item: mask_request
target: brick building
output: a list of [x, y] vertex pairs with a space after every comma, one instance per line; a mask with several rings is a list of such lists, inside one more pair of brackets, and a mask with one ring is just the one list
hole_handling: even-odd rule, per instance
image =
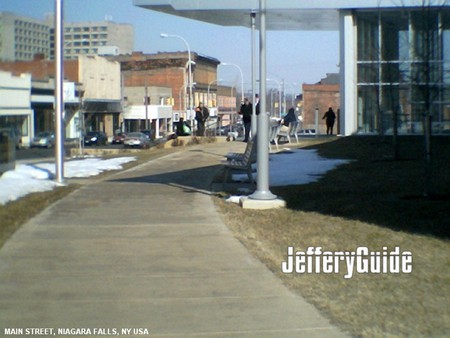
[[[144, 96], [144, 88], [147, 87], [149, 108], [155, 109], [154, 105], [171, 105], [175, 115], [189, 121], [191, 116], [189, 112], [189, 83], [188, 68], [189, 56], [187, 52], [165, 52], [154, 54], [145, 54], [141, 52], [135, 52], [130, 55], [109, 56], [108, 59], [120, 62], [123, 79], [124, 90], [128, 92], [132, 88], [142, 93], [142, 100]], [[232, 115], [236, 114], [236, 92], [233, 88], [217, 85], [217, 66], [221, 63], [217, 59], [191, 52], [193, 91], [193, 98], [192, 107], [197, 107], [201, 101], [210, 108], [210, 125], [213, 125], [218, 114], [222, 115], [221, 122], [229, 123]], [[166, 128], [171, 129], [166, 124], [172, 121], [162, 121], [158, 124], [153, 119], [151, 127], [158, 133], [158, 127], [162, 133]], [[143, 128], [145, 121], [141, 120], [137, 124], [125, 120], [127, 128], [136, 129]], [[136, 101], [130, 109], [135, 111], [144, 109], [136, 106]], [[162, 112], [166, 120], [166, 113]], [[127, 119], [128, 113], [123, 116]], [[129, 98], [127, 94], [126, 105]]]
[[330, 106], [334, 110], [337, 116], [334, 132], [340, 133], [339, 122], [340, 100], [339, 74], [327, 74], [327, 77], [316, 84], [303, 84], [303, 111], [302, 115], [303, 119], [302, 129], [306, 130], [309, 129], [315, 129], [315, 111], [318, 107], [319, 115], [319, 134], [326, 134], [326, 126], [325, 122], [322, 118], [324, 114]]
[[[125, 87], [142, 87], [146, 86], [167, 87], [171, 89], [172, 97], [163, 99], [167, 99], [173, 106], [174, 111], [184, 115], [189, 106], [188, 62], [189, 58], [187, 52], [144, 54], [141, 52], [135, 52], [130, 55], [109, 56], [108, 59], [120, 61], [122, 74]], [[206, 102], [217, 101], [217, 67], [220, 62], [216, 59], [201, 55], [191, 52], [192, 70], [192, 80], [194, 84], [192, 106], [195, 107], [201, 102], [208, 103]], [[161, 98], [156, 102], [148, 102], [151, 104], [159, 103]], [[208, 91], [208, 86], [210, 91], [210, 98], [207, 97]]]

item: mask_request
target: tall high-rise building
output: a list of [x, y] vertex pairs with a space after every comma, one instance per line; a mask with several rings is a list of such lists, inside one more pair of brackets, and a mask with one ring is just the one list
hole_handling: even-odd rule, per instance
[[[26, 61], [33, 60], [36, 54], [44, 55], [44, 58], [50, 59], [54, 59], [55, 45], [54, 19], [51, 16], [43, 20], [20, 16], [9, 12], [0, 12], [0, 61]], [[80, 55], [108, 55], [131, 54], [134, 47], [134, 30], [132, 25], [117, 23], [108, 20], [99, 22], [88, 22], [64, 23], [64, 59], [75, 59]]]
[[[104, 54], [108, 55], [131, 54], [134, 46], [134, 33], [133, 26], [129, 24], [125, 24], [115, 23], [111, 21], [104, 21], [100, 22], [88, 22], [64, 23], [64, 54], [65, 59], [75, 59], [80, 55], [89, 55]], [[52, 58], [54, 54], [54, 31], [52, 28], [51, 33], [51, 43], [50, 45]]]
[[50, 27], [44, 21], [27, 17], [20, 16], [9, 12], [0, 12], [0, 60], [5, 61], [26, 61], [33, 60], [35, 54], [43, 54], [48, 57], [50, 54]]

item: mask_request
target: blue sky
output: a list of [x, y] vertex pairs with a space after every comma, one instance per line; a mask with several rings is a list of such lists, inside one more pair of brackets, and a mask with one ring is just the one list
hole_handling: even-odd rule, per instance
[[[135, 32], [135, 50], [151, 53], [162, 52], [185, 51], [186, 47], [180, 39], [160, 39], [160, 33], [176, 34], [181, 36], [187, 40], [192, 51], [216, 58], [222, 62], [234, 63], [240, 66], [243, 70], [246, 89], [250, 88], [251, 74], [251, 57], [250, 30], [246, 28], [234, 27], [224, 27], [164, 14], [132, 6], [132, 0], [64, 0], [64, 19], [69, 22], [86, 21], [102, 21], [107, 16], [112, 17], [113, 22], [133, 24]], [[284, 80], [288, 84], [285, 91], [290, 94], [293, 85], [299, 94], [302, 83], [316, 83], [328, 73], [338, 72], [337, 65], [339, 61], [339, 43], [338, 32], [267, 32], [267, 76], [278, 81]], [[55, 0], [0, 0], [0, 11], [9, 11], [26, 16], [42, 19], [49, 13], [54, 13]], [[240, 86], [240, 78], [239, 71], [234, 67], [220, 66], [219, 71], [219, 78], [223, 80], [223, 84]], [[268, 86], [276, 86], [276, 81], [269, 81]]]

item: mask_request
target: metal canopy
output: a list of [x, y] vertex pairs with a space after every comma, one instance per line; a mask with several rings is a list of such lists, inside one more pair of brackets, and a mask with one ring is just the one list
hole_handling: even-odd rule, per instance
[[[235, 26], [252, 27], [248, 16], [252, 12], [257, 12], [259, 6], [258, 1], [202, 1], [187, 1], [133, 0], [134, 5], [143, 8], [195, 20], [223, 26]], [[274, 8], [267, 11], [266, 18], [267, 30], [338, 30], [338, 11], [335, 9], [310, 9]]]
[[[339, 10], [366, 9], [375, 9], [395, 7], [408, 7], [420, 6], [422, 1], [414, 0], [339, 0], [267, 0], [266, 15], [266, 30], [330, 30], [335, 31], [339, 30]], [[248, 16], [252, 12], [259, 12], [259, 0], [132, 0], [135, 6], [195, 20], [225, 26], [237, 26], [252, 27]]]

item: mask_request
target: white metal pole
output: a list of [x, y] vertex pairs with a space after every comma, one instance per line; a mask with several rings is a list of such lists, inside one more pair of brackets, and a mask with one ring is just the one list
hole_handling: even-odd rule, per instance
[[178, 35], [173, 35], [162, 33], [159, 35], [163, 38], [171, 37], [172, 38], [177, 38], [183, 41], [185, 44], [187, 48], [188, 54], [188, 74], [189, 96], [189, 112], [192, 131], [193, 129], [193, 123], [194, 117], [192, 113], [193, 99], [193, 88], [192, 69], [191, 65], [192, 63], [191, 54], [191, 50], [187, 40], [182, 37]]
[[318, 137], [319, 135], [319, 108], [315, 108], [315, 137]]
[[207, 106], [211, 108], [212, 106], [213, 105], [209, 106], [210, 99], [212, 103], [212, 100], [210, 98], [210, 88], [213, 83], [217, 82], [217, 85], [220, 83], [218, 82], [223, 80], [221, 79], [217, 79], [210, 81], [210, 83], [208, 84], [207, 95], [207, 102], [208, 100]]
[[62, 118], [64, 109], [63, 92], [64, 71], [63, 64], [63, 38], [64, 34], [63, 29], [63, 0], [55, 0], [55, 40], [56, 44], [55, 55], [55, 71], [56, 75], [55, 88], [55, 179], [57, 183], [63, 183], [64, 179], [64, 141], [62, 132], [63, 126], [63, 122]]
[[284, 114], [287, 111], [286, 102], [285, 84], [285, 83], [284, 79], [282, 79], [282, 101], [283, 107], [282, 105], [283, 111]]
[[149, 128], [148, 111], [148, 89], [147, 84], [145, 79], [145, 98], [144, 96], [145, 104], [145, 129], [148, 130]]
[[256, 58], [255, 29], [256, 13], [252, 11], [251, 16], [251, 50], [252, 60], [251, 64], [252, 80], [252, 113], [251, 134], [252, 140], [256, 136], [257, 132], [257, 128], [256, 105]]
[[193, 85], [192, 72], [192, 68], [191, 63], [192, 65], [191, 53], [189, 45], [185, 39], [181, 38], [186, 44], [186, 45], [188, 49], [188, 63], [189, 61], [188, 68], [188, 72], [189, 92], [189, 111], [191, 124], [192, 132], [194, 129], [194, 117], [192, 112], [193, 108]]
[[272, 200], [278, 198], [270, 192], [269, 187], [269, 117], [266, 111], [266, 46], [266, 0], [260, 0], [260, 65], [260, 113], [257, 118], [258, 122], [257, 145], [257, 188], [255, 192], [249, 196], [249, 198], [259, 200]]
[[227, 63], [223, 62], [225, 63], [220, 63], [220, 65], [227, 66], [232, 66], [236, 67], [239, 71], [241, 80], [241, 104], [243, 103], [244, 99], [244, 80], [242, 68], [236, 64], [232, 63]]

